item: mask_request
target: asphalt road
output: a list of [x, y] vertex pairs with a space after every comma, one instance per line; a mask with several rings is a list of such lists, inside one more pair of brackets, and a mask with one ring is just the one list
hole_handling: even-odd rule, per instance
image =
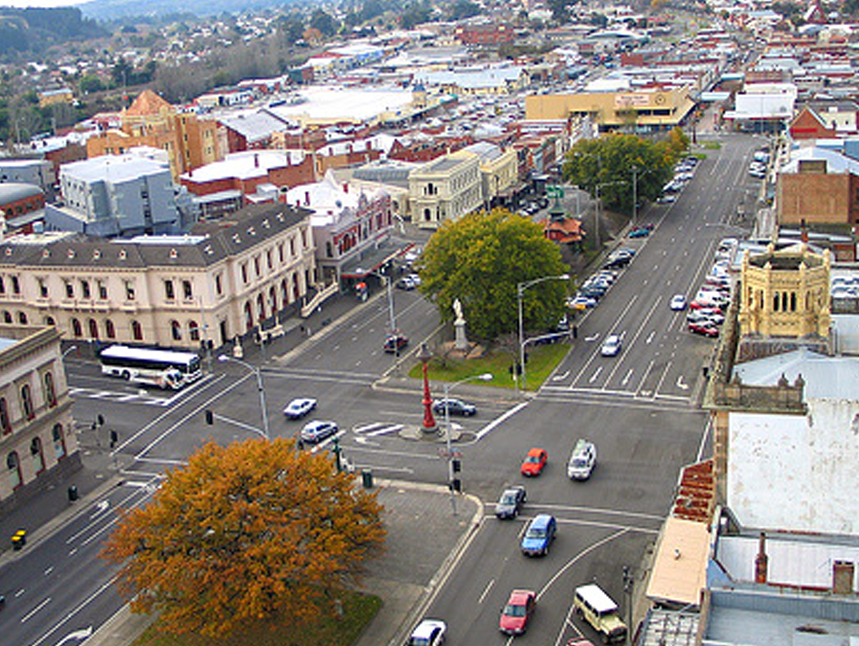
[[[733, 233], [731, 221], [741, 200], [751, 212], [750, 198], [757, 184], [745, 173], [756, 139], [730, 136], [698, 166], [695, 178], [675, 204], [651, 207], [640, 217], [657, 225], [651, 237], [630, 242], [639, 249], [635, 259], [596, 309], [581, 320], [576, 345], [535, 399], [523, 406], [511, 393], [466, 385], [456, 393], [480, 404], [476, 418], [456, 419], [465, 490], [491, 504], [507, 483], [524, 483], [530, 493], [524, 516], [506, 523], [488, 517], [427, 611], [448, 621], [452, 643], [490, 643], [503, 640], [497, 633], [498, 611], [514, 587], [531, 587], [539, 593], [540, 608], [524, 643], [561, 644], [576, 634], [596, 637], [569, 614], [574, 585], [595, 579], [626, 609], [620, 571], [629, 564], [640, 582], [642, 559], [668, 510], [679, 468], [706, 453], [705, 416], [697, 407], [702, 371], [715, 342], [686, 333], [684, 316], [670, 311], [666, 303], [675, 292], [691, 297], [707, 271], [717, 240]], [[149, 494], [154, 476], [182, 462], [191, 451], [210, 438], [222, 442], [252, 437], [262, 426], [256, 376], [241, 365], [215, 362], [204, 380], [178, 393], [148, 392], [100, 375], [95, 364], [71, 359], [69, 371], [82, 444], [106, 447], [111, 429], [120, 435], [115, 459], [126, 480], [99, 514], [65, 529], [53, 542], [28, 552], [3, 579], [43, 600], [23, 605], [20, 618], [6, 609], [0, 619], [4, 632], [14, 624], [14, 643], [33, 646], [60, 642], [65, 617], [74, 611], [77, 625], [98, 627], [118, 606], [118, 597], [108, 585], [112, 571], [93, 556], [96, 545], [109, 529], [115, 504], [137, 504]], [[262, 371], [271, 436], [294, 436], [303, 423], [286, 421], [280, 410], [294, 396], [314, 396], [321, 402], [312, 419], [335, 419], [341, 428], [340, 443], [351, 462], [380, 476], [442, 484], [448, 477], [440, 441], [405, 439], [423, 418], [417, 386], [372, 389], [382, 375], [396, 377], [398, 357], [381, 352], [381, 341], [391, 324], [387, 300], [382, 296], [327, 327], [281, 360], [269, 359]], [[410, 352], [438, 326], [437, 313], [414, 292], [394, 291], [397, 326], [411, 338]], [[556, 515], [560, 525], [558, 538], [546, 559], [528, 559], [518, 552], [518, 539], [526, 520], [542, 510]], [[570, 482], [563, 469], [571, 448], [579, 436], [591, 438], [598, 446], [598, 466], [589, 482]], [[541, 477], [526, 481], [517, 471], [523, 455], [533, 445], [549, 451], [549, 465]], [[601, 339], [612, 332], [623, 334], [624, 351], [614, 359], [598, 356]], [[203, 420], [207, 408], [218, 416], [213, 426]], [[103, 427], [89, 428], [99, 413], [107, 420]]]

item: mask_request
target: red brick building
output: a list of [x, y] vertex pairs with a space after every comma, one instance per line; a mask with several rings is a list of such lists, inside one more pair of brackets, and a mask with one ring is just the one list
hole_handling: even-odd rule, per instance
[[505, 43], [512, 42], [515, 37], [514, 29], [511, 25], [495, 23], [481, 23], [483, 24], [461, 25], [457, 26], [454, 31], [454, 37], [460, 42], [465, 45], [499, 45]]

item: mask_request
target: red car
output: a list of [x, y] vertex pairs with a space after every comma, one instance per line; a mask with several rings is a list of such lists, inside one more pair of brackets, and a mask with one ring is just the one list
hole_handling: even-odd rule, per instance
[[527, 476], [536, 476], [540, 475], [547, 462], [547, 453], [545, 450], [538, 448], [531, 448], [521, 466], [521, 474]]
[[524, 633], [536, 607], [536, 593], [530, 590], [513, 590], [510, 595], [508, 602], [502, 610], [499, 622], [499, 628], [501, 632], [510, 635], [516, 635]]
[[688, 330], [693, 333], [698, 334], [712, 338], [715, 338], [719, 336], [719, 331], [717, 327], [708, 325], [696, 324], [688, 324]]

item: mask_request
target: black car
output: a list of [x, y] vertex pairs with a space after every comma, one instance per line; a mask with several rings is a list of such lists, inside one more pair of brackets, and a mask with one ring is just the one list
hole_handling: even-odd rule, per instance
[[512, 518], [516, 517], [521, 507], [526, 501], [526, 489], [522, 486], [514, 486], [504, 490], [495, 507], [495, 514], [499, 519]]
[[477, 406], [458, 399], [451, 398], [446, 400], [442, 399], [436, 400], [433, 404], [433, 409], [435, 413], [444, 414], [447, 402], [447, 407], [450, 415], [472, 416], [477, 414]]

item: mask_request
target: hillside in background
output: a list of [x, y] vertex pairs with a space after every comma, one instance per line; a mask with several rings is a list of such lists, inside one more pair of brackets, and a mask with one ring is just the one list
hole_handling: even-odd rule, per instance
[[120, 20], [134, 16], [160, 16], [175, 14], [178, 10], [199, 16], [208, 16], [226, 13], [235, 14], [250, 10], [256, 10], [273, 7], [280, 7], [287, 4], [296, 4], [290, 0], [185, 0], [179, 5], [173, 0], [147, 0], [144, 4], [138, 0], [95, 0], [77, 5], [86, 17], [100, 21], [109, 21]]
[[68, 7], [64, 8], [24, 8], [0, 7], [0, 57], [15, 57], [25, 54], [40, 54], [55, 45], [62, 45], [68, 42], [104, 37], [110, 35], [93, 20], [82, 17], [81, 9]]

